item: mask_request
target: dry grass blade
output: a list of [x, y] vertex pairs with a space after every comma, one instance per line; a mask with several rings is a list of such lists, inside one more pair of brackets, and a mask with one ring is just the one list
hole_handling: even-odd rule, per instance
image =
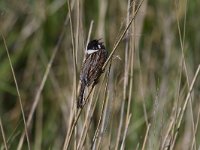
[[75, 49], [76, 51], [75, 44], [75, 40], [73, 26], [72, 22], [71, 9], [70, 5], [69, 0], [67, 0], [68, 7], [69, 13], [70, 28], [71, 33], [72, 47], [73, 60], [73, 64], [74, 76], [73, 75], [74, 79], [74, 83], [73, 81], [74, 85], [74, 92], [75, 94], [74, 94], [76, 98], [77, 93], [76, 95], [76, 80], [77, 68], [76, 62], [77, 58], [76, 59], [76, 54]]
[[[96, 107], [97, 101], [99, 97], [101, 89], [102, 89], [103, 85], [106, 75], [104, 75], [103, 80], [101, 83], [101, 84], [98, 90], [97, 95], [94, 102], [93, 109], [92, 107], [89, 111], [88, 109], [88, 113], [90, 113], [88, 117], [89, 121], [87, 120], [85, 120], [85, 125], [87, 122], [87, 126], [84, 128], [83, 126], [83, 130], [85, 130], [81, 132], [85, 132], [81, 134], [79, 142], [81, 144], [78, 144], [78, 149], [83, 147], [84, 141], [85, 143], [86, 135], [88, 134], [88, 130], [92, 122], [93, 115]], [[93, 142], [92, 144], [93, 146], [95, 135], [96, 137], [96, 133], [95, 133], [93, 138]], [[91, 102], [92, 104], [92, 101]]]
[[102, 143], [102, 139], [104, 132], [103, 134], [105, 125], [106, 117], [106, 113], [107, 115], [106, 111], [108, 108], [108, 101], [109, 97], [107, 96], [105, 96], [102, 106], [101, 117], [100, 115], [99, 123], [101, 126], [101, 128], [96, 130], [100, 131], [96, 133], [98, 133], [97, 138], [97, 145], [95, 149], [100, 149], [100, 144]]
[[[76, 54], [77, 54], [76, 50], [77, 50], [75, 46], [79, 45], [78, 44], [78, 41], [77, 43], [76, 41], [77, 45], [75, 45], [75, 41], [74, 32], [71, 13], [71, 8], [69, 0], [67, 0], [68, 9], [69, 13], [70, 28], [71, 34], [72, 48], [73, 64], [73, 75], [74, 73], [73, 78], [73, 91], [72, 102], [75, 98], [76, 100], [77, 94], [77, 61]], [[75, 116], [77, 111], [76, 107], [76, 103], [72, 103], [74, 104], [74, 110]], [[75, 131], [75, 138], [76, 136], [76, 129]], [[76, 146], [76, 141], [75, 143], [75, 148]]]
[[69, 132], [69, 135], [66, 135], [65, 142], [64, 143], [63, 150], [64, 150], [68, 149], [71, 139], [73, 133], [76, 125], [80, 116], [85, 104], [87, 103], [88, 99], [90, 95], [93, 90], [94, 86], [92, 86], [91, 90], [90, 90], [88, 95], [87, 96], [85, 100], [85, 103], [84, 102], [83, 108], [79, 109], [75, 118]]
[[[119, 44], [125, 35], [130, 26], [135, 18], [136, 14], [137, 14], [139, 9], [142, 4], [142, 2], [145, 0], [142, 0], [137, 9], [135, 12], [133, 17], [124, 31], [120, 37], [118, 41], [114, 47], [110, 55], [109, 56], [109, 57], [105, 63], [102, 69], [104, 70], [110, 60], [117, 48]], [[70, 135], [65, 138], [66, 139], [65, 142], [63, 149], [67, 149], [69, 145], [71, 138], [73, 132], [78, 120], [80, 116], [80, 114], [82, 110], [83, 109], [79, 110], [78, 111], [78, 112], [77, 116], [74, 121], [70, 130], [69, 134]], [[86, 101], [86, 103], [89, 96], [93, 89], [92, 87], [91, 90], [89, 92], [88, 97], [87, 95]]]
[[[117, 136], [116, 142], [115, 149], [118, 149], [119, 141], [120, 141], [122, 126], [124, 121], [123, 117], [124, 119], [124, 114], [125, 104], [127, 92], [128, 81], [129, 65], [128, 56], [129, 56], [131, 52], [129, 52], [129, 47], [131, 47], [130, 40], [128, 37], [129, 32], [129, 28], [127, 31], [126, 37], [127, 36], [125, 51], [125, 58], [124, 71], [124, 75], [123, 92], [123, 99], [121, 103], [120, 118]], [[127, 8], [127, 18], [126, 25], [127, 27], [129, 23], [130, 13], [130, 1], [128, 1]], [[128, 110], [126, 116], [126, 121], [127, 121], [129, 113]], [[135, 9], [135, 4], [133, 1], [133, 9]], [[132, 85], [132, 82], [130, 82], [130, 85]], [[121, 150], [122, 148], [123, 146], [121, 146]], [[133, 65], [133, 63], [130, 64]], [[131, 95], [128, 96], [131, 97]], [[131, 27], [130, 30], [132, 29]], [[123, 143], [121, 144], [123, 145]], [[134, 13], [134, 10], [133, 11]], [[125, 135], [125, 132], [124, 133]]]
[[5, 135], [2, 122], [1, 117], [0, 118], [0, 124], [1, 132], [4, 144], [5, 149], [8, 150], [8, 148]]
[[174, 142], [173, 143], [176, 141], [177, 135], [179, 131], [178, 129], [180, 128], [181, 123], [183, 119], [184, 114], [186, 110], [186, 107], [190, 98], [192, 90], [193, 90], [194, 84], [196, 80], [200, 70], [200, 65], [199, 65], [194, 76], [188, 92], [187, 96], [185, 100], [185, 102], [183, 106], [182, 111], [181, 110], [180, 116], [177, 123], [177, 128], [175, 134]]
[[168, 138], [169, 138], [170, 132], [174, 132], [173, 131], [177, 117], [180, 113], [180, 108], [177, 114], [178, 115], [172, 116], [172, 117], [170, 122], [166, 131], [166, 134], [164, 136], [161, 147], [161, 150], [165, 148], [167, 145], [168, 147], [168, 143], [166, 143]]
[[145, 150], [146, 143], [149, 131], [151, 124], [148, 124], [145, 136], [143, 143], [143, 145], [141, 150]]
[[[150, 150], [172, 150], [176, 149], [187, 150], [198, 150], [200, 145], [200, 107], [199, 103], [200, 95], [198, 91], [200, 87], [200, 50], [200, 45], [198, 41], [200, 33], [199, 27], [200, 23], [197, 19], [200, 12], [196, 1], [186, 0], [165, 1], [133, 0], [118, 1], [114, 0], [84, 1], [77, 0], [39, 1], [0, 1], [0, 35], [3, 34], [10, 57], [21, 100], [21, 106], [12, 71], [2, 37], [0, 49], [0, 150], [7, 149], [26, 150], [54, 149], [91, 150], [106, 149], [123, 150], [127, 149]], [[81, 89], [83, 67], [87, 53], [88, 44], [95, 39], [100, 40], [108, 52], [108, 56], [103, 66], [104, 71], [95, 86], [84, 87], [83, 100], [84, 105], [82, 109], [77, 108], [79, 93]], [[199, 73], [194, 80], [196, 71]], [[95, 63], [101, 60], [99, 55], [98, 59]], [[108, 68], [112, 62], [112, 69]], [[98, 46], [91, 49], [101, 48]], [[26, 133], [28, 133], [28, 144]], [[25, 120], [22, 111], [24, 111]]]
[[126, 119], [125, 129], [123, 137], [121, 146], [120, 150], [123, 150], [124, 148], [125, 139], [126, 137], [129, 125], [132, 114], [131, 113], [128, 117], [127, 121]]
[[[97, 127], [95, 131], [95, 132], [92, 142], [92, 149], [99, 149], [99, 145], [100, 145], [102, 139], [101, 136], [102, 136], [105, 125], [106, 111], [107, 109], [108, 111], [108, 99], [109, 99], [107, 91], [108, 89], [108, 84], [109, 80], [108, 82], [109, 78], [108, 78], [109, 76], [111, 67], [111, 63], [110, 63], [108, 72], [107, 77], [107, 82], [106, 82], [104, 98], [102, 105], [101, 112]], [[101, 129], [100, 127], [101, 124]]]
[[[65, 31], [64, 33], [65, 29], [65, 26], [68, 22], [68, 16], [66, 16], [63, 28], [62, 29], [61, 33], [58, 40], [57, 44], [54, 49], [49, 62], [46, 69], [42, 80], [38, 90], [34, 99], [34, 103], [33, 104], [30, 112], [28, 117], [27, 126], [29, 127], [34, 113], [40, 99], [40, 96], [43, 89], [48, 76], [52, 65], [58, 50], [64, 37]], [[20, 141], [18, 145], [18, 148], [16, 149], [20, 150], [22, 146], [24, 138], [24, 133], [23, 133], [20, 139]]]
[[[187, 11], [187, 7], [188, 1], [186, 0], [185, 5], [184, 21], [183, 26], [183, 35], [182, 37], [180, 25], [179, 21], [180, 22], [178, 18], [178, 5], [177, 3], [179, 2], [175, 1], [176, 9], [176, 18], [178, 29], [179, 37], [181, 48], [182, 56], [181, 60], [183, 61], [183, 65], [186, 76], [187, 85], [189, 88], [189, 81], [188, 70], [186, 64], [185, 56], [184, 52], [185, 46], [185, 37], [186, 27]], [[193, 136], [195, 131], [194, 118], [194, 117], [192, 105], [192, 98], [190, 95], [189, 102], [189, 106], [191, 114], [191, 118], [192, 128], [193, 134], [192, 132]], [[196, 139], [194, 139], [195, 141], [196, 144]]]
[[69, 134], [66, 135], [65, 141], [63, 146], [63, 150], [64, 150], [68, 149], [71, 139], [72, 135], [77, 124], [79, 118], [83, 109], [89, 98], [89, 97], [91, 94], [94, 88], [94, 84], [93, 83], [92, 87], [89, 92], [85, 100], [85, 104], [84, 102], [83, 108], [79, 109], [75, 118], [69, 131]]
[[106, 66], [107, 66], [109, 61], [110, 61], [112, 57], [119, 45], [122, 39], [123, 39], [127, 32], [130, 27], [130, 26], [135, 18], [144, 0], [142, 0], [138, 6], [133, 16], [125, 29], [121, 35], [119, 39], [114, 46], [114, 47], [109, 56], [106, 62], [105, 62], [103, 67], [102, 70], [104, 70]]
[[[34, 113], [38, 103], [40, 99], [40, 96], [46, 81], [50, 71], [52, 64], [58, 50], [62, 40], [64, 36], [64, 32], [63, 31], [60, 37], [57, 45], [54, 50], [52, 55], [48, 64], [45, 72], [41, 83], [38, 90], [34, 100], [34, 102], [28, 117], [27, 126], [29, 127]], [[22, 136], [19, 143], [18, 148], [18, 150], [20, 150], [23, 143], [24, 135], [22, 135]]]
[[90, 40], [90, 38], [92, 31], [94, 22], [93, 19], [90, 23], [90, 28], [89, 29], [88, 36], [85, 49], [86, 49], [88, 44]]
[[[70, 142], [73, 131], [76, 125], [76, 123], [78, 120], [80, 116], [82, 108], [80, 111], [79, 109], [77, 113], [74, 113], [73, 114], [71, 115], [72, 121], [71, 123], [70, 121], [69, 127], [70, 127], [67, 134], [65, 138], [65, 140], [64, 144], [63, 149], [67, 148], [69, 146], [69, 142]], [[88, 44], [89, 42], [89, 41], [91, 34], [93, 26], [94, 21], [91, 21], [88, 35], [87, 42]], [[88, 97], [89, 99], [90, 93], [91, 93], [93, 88], [92, 88], [89, 93], [86, 99], [86, 102]], [[75, 106], [73, 112], [75, 112], [76, 112], [76, 108]], [[75, 114], [75, 116], [78, 116], [74, 119], [74, 114]], [[73, 118], [74, 120], [74, 121], [73, 123]]]
[[81, 149], [79, 148], [82, 147], [82, 143], [83, 145], [85, 138], [86, 133], [87, 135], [87, 131], [89, 127], [90, 122], [89, 124], [88, 122], [90, 115], [91, 117], [92, 111], [91, 109], [92, 105], [92, 101], [94, 94], [94, 90], [93, 90], [91, 98], [91, 101], [89, 101], [87, 109], [86, 115], [82, 129], [79, 140], [78, 139], [77, 149]]
[[[120, 140], [122, 127], [124, 115], [124, 111], [126, 96], [128, 82], [129, 64], [131, 65], [130, 67], [131, 69], [130, 74], [131, 78], [129, 82], [130, 82], [129, 91], [129, 95], [127, 109], [126, 116], [126, 120], [125, 122], [127, 123], [129, 119], [129, 117], [132, 93], [133, 80], [132, 75], [133, 77], [133, 67], [134, 61], [133, 63], [134, 57], [135, 39], [133, 35], [133, 39], [131, 37], [131, 40], [127, 41], [126, 45], [125, 62], [125, 68], [124, 72], [125, 72], [124, 76], [125, 76], [124, 82], [124, 86], [123, 99], [121, 108], [120, 119], [118, 130], [117, 138], [116, 142], [115, 149], [118, 149], [118, 147]], [[135, 3], [134, 1], [132, 7], [133, 17], [137, 16], [136, 15], [136, 14], [139, 10], [143, 1], [142, 1], [136, 10], [135, 9]], [[129, 13], [129, 9], [126, 10], [128, 10], [127, 15], [127, 26], [131, 25], [129, 21], [130, 14]], [[132, 21], [134, 20], [132, 17], [131, 23], [133, 23], [132, 25], [131, 32], [133, 32], [133, 34], [135, 34], [134, 27], [135, 26], [134, 22]], [[128, 3], [127, 7], [130, 8], [130, 1], [128, 1]], [[128, 55], [131, 56], [129, 62], [128, 59]], [[125, 136], [127, 131], [125, 129], [124, 134]], [[128, 54], [128, 49], [130, 46], [130, 50]], [[121, 148], [122, 149], [123, 147], [123, 142]], [[129, 31], [128, 29], [127, 32]], [[133, 42], [131, 41], [133, 40]]]
[[167, 142], [167, 138], [168, 139], [170, 139], [170, 140], [168, 140], [169, 141], [172, 140], [169, 138], [171, 138], [170, 135], [170, 134], [173, 135], [174, 133], [175, 128], [178, 117], [180, 114], [181, 110], [178, 105], [179, 104], [180, 90], [181, 86], [179, 85], [181, 84], [182, 70], [183, 61], [181, 59], [180, 75], [179, 73], [178, 78], [177, 85], [178, 85], [175, 98], [177, 100], [174, 103], [174, 108], [175, 110], [174, 115], [172, 112], [171, 119], [171, 120], [166, 131], [165, 135], [162, 137], [164, 137], [162, 142], [161, 149], [165, 149], [163, 148], [169, 145]]
[[195, 137], [199, 126], [200, 112], [200, 106], [199, 106], [197, 118], [195, 129], [195, 133], [193, 137], [192, 146], [191, 144], [191, 149], [195, 148], [194, 147], [194, 145], [197, 150], [195, 143]]
[[12, 71], [12, 73], [14, 80], [18, 96], [19, 99], [20, 107], [23, 119], [25, 130], [26, 137], [28, 145], [28, 149], [30, 150], [30, 145], [28, 133], [27, 125], [24, 112], [22, 102], [21, 96], [19, 90], [18, 84], [16, 79], [14, 70], [12, 64], [12, 63], [8, 49], [6, 43], [5, 39], [2, 33], [1, 32], [2, 39], [3, 37], [4, 44], [7, 54], [9, 61], [10, 66]]

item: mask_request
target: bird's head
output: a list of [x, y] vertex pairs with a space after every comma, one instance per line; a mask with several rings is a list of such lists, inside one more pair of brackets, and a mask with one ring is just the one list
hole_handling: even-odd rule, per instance
[[96, 52], [101, 49], [105, 49], [105, 45], [104, 47], [103, 42], [100, 42], [100, 40], [95, 40], [97, 39], [90, 41], [87, 46], [87, 54], [91, 54]]

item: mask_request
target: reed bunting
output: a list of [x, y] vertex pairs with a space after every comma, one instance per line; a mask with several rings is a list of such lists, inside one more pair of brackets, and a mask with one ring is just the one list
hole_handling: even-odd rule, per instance
[[86, 51], [86, 58], [84, 62], [83, 63], [80, 75], [80, 78], [81, 84], [78, 99], [77, 104], [77, 108], [83, 108], [84, 104], [84, 96], [85, 88], [88, 87], [92, 84], [92, 86], [95, 86], [98, 82], [99, 77], [100, 77], [103, 72], [102, 68], [108, 57], [108, 53], [103, 44], [103, 42], [101, 42], [98, 40], [93, 40], [88, 43]]

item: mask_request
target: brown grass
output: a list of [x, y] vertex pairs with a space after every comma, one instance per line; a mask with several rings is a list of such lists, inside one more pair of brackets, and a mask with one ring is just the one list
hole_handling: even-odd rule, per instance
[[[184, 1], [165, 2], [160, 0], [154, 2], [145, 0], [137, 1], [128, 0], [124, 1], [90, 1], [62, 0], [58, 1], [41, 1], [31, 2], [25, 1], [19, 5], [13, 1], [10, 6], [5, 2], [1, 2], [0, 13], [0, 26], [3, 43], [0, 47], [0, 58], [2, 58], [0, 80], [0, 87], [2, 91], [0, 95], [0, 123], [2, 140], [0, 140], [0, 149], [64, 149], [136, 149], [149, 150], [153, 149], [168, 150], [198, 150], [200, 145], [199, 122], [200, 109], [199, 98], [199, 73], [200, 69], [198, 36], [198, 20], [193, 18], [200, 10], [196, 8], [198, 2]], [[79, 89], [79, 74], [82, 63], [85, 58], [84, 54], [87, 43], [94, 38], [102, 38], [110, 55], [103, 67], [105, 71], [97, 85], [87, 89], [85, 96], [86, 103], [83, 109], [77, 109], [76, 102]]]

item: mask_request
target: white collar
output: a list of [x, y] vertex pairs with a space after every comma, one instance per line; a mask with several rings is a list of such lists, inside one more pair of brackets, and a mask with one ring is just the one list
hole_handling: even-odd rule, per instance
[[89, 50], [88, 49], [86, 53], [88, 54], [91, 54], [97, 52], [99, 50], [94, 50], [90, 49]]

